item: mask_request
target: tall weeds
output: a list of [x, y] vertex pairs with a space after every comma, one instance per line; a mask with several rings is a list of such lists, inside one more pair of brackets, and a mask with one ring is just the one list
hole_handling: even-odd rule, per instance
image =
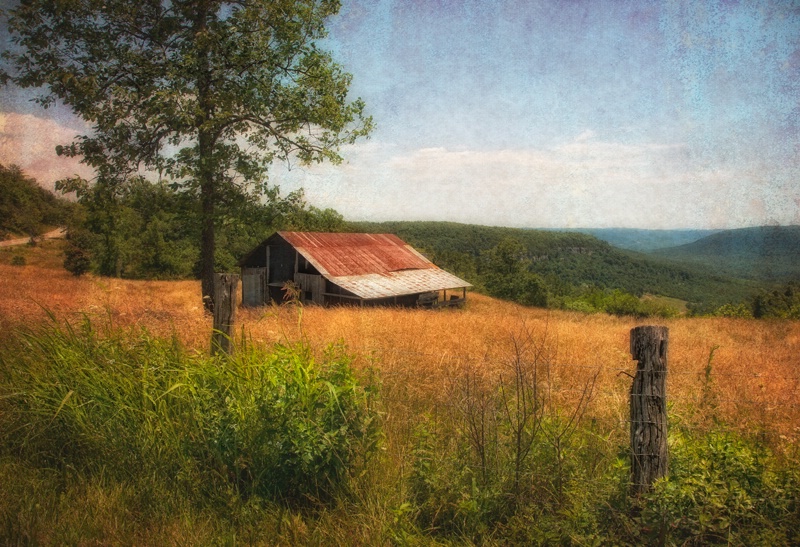
[[[300, 345], [259, 348], [244, 345], [234, 359], [211, 358], [187, 352], [176, 339], [158, 339], [144, 331], [98, 330], [87, 320], [78, 325], [52, 325], [20, 334], [0, 350], [0, 457], [4, 474], [20, 468], [59, 484], [121, 490], [145, 520], [157, 519], [189, 505], [201, 510], [217, 507], [235, 508], [235, 516], [249, 500], [274, 501], [290, 506], [314, 505], [347, 493], [351, 479], [361, 471], [377, 448], [379, 429], [375, 387], [358, 382], [343, 347], [331, 347], [320, 360], [315, 359], [308, 347]], [[23, 519], [36, 517], [34, 508], [0, 506], [9, 536], [25, 525]]]

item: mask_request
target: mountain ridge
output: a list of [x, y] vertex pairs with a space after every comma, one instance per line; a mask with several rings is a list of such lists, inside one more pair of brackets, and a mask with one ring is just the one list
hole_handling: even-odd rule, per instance
[[764, 226], [727, 230], [715, 233], [693, 242], [678, 246], [651, 251], [650, 255], [684, 264], [692, 264], [710, 268], [724, 275], [745, 279], [769, 282], [782, 282], [800, 279], [800, 224], [789, 226]]

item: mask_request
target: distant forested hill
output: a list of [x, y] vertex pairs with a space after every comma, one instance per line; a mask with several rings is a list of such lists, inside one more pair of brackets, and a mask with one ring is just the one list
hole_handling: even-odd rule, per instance
[[716, 233], [689, 244], [656, 251], [652, 255], [688, 264], [701, 265], [721, 274], [753, 280], [771, 282], [780, 282], [800, 280], [800, 226], [765, 226], [732, 230]]
[[651, 294], [672, 297], [693, 303], [696, 310], [709, 310], [724, 303], [744, 301], [756, 290], [756, 284], [710, 274], [696, 267], [677, 265], [667, 260], [617, 248], [590, 235], [581, 233], [491, 227], [443, 222], [401, 222], [367, 223], [352, 223], [353, 229], [376, 233], [383, 232], [394, 233], [428, 255], [434, 262], [483, 289], [493, 278], [492, 270], [502, 266], [502, 259], [497, 252], [513, 250], [508, 241], [519, 243], [516, 259], [527, 271], [539, 277], [551, 299], [563, 299], [591, 289], [612, 290], [617, 289], [636, 296]]
[[616, 228], [602, 228], [598, 229], [586, 228], [571, 230], [592, 235], [616, 247], [641, 252], [647, 252], [665, 248], [676, 247], [694, 242], [715, 233], [720, 230], [659, 230]]

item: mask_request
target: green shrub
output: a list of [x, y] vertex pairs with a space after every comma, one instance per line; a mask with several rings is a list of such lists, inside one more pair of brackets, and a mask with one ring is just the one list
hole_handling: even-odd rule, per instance
[[348, 481], [348, 472], [356, 462], [357, 457], [373, 451], [377, 440], [377, 424], [372, 398], [375, 394], [372, 388], [361, 389], [351, 369], [349, 358], [338, 348], [330, 349], [323, 363], [317, 363], [306, 346], [285, 347], [277, 346], [271, 352], [259, 355], [252, 351], [236, 358], [241, 376], [226, 379], [230, 383], [219, 387], [229, 392], [222, 407], [208, 413], [212, 418], [206, 425], [210, 439], [201, 448], [210, 449], [206, 457], [219, 457], [227, 470], [235, 473], [237, 487], [247, 496], [255, 494], [268, 498], [291, 501], [328, 497]]
[[66, 270], [76, 276], [80, 276], [91, 270], [91, 250], [93, 243], [93, 236], [88, 230], [77, 228], [79, 229], [70, 229], [67, 233], [67, 244], [64, 250], [64, 258], [63, 265]]
[[670, 476], [656, 483], [653, 490], [642, 501], [643, 512], [641, 518], [645, 527], [663, 536], [670, 545], [700, 545], [717, 544], [738, 545], [795, 544], [800, 538], [800, 515], [797, 507], [800, 484], [796, 468], [779, 466], [777, 459], [764, 447], [723, 429], [717, 429], [700, 435], [675, 426], [670, 433]]
[[753, 316], [751, 309], [745, 304], [741, 303], [737, 305], [726, 304], [716, 309], [713, 314], [713, 316], [735, 318], [752, 318]]
[[654, 299], [641, 299], [633, 295], [617, 289], [609, 290], [594, 288], [584, 288], [571, 295], [554, 300], [562, 309], [587, 313], [603, 312], [619, 316], [652, 317], [656, 316], [666, 318], [680, 316], [680, 311], [667, 303]]
[[505, 511], [501, 508], [504, 494], [492, 485], [482, 481], [479, 470], [471, 464], [467, 446], [463, 438], [451, 431], [440, 429], [444, 424], [437, 424], [429, 417], [425, 417], [416, 427], [413, 436], [413, 456], [411, 472], [409, 477], [410, 507], [414, 508], [413, 514], [418, 528], [442, 536], [452, 536], [475, 540], [488, 533]]
[[25, 266], [26, 264], [26, 259], [24, 255], [16, 254], [12, 256], [11, 261], [11, 265], [16, 266]]

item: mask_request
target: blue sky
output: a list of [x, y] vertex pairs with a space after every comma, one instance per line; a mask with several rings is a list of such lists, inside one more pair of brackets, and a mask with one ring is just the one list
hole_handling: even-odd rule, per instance
[[[329, 22], [330, 36], [325, 45], [353, 76], [352, 95], [363, 97], [378, 126], [371, 138], [343, 150], [346, 162], [340, 166], [276, 167], [271, 177], [285, 192], [303, 186], [312, 205], [334, 208], [352, 220], [444, 220], [506, 226], [553, 227], [724, 228], [776, 223], [800, 225], [800, 2], [782, 1], [751, 2], [491, 1], [344, 0], [340, 14]], [[51, 158], [54, 135], [74, 135], [77, 121], [24, 105], [22, 99], [4, 91], [0, 131], [6, 164], [16, 152], [16, 162], [53, 178], [63, 160]]]

